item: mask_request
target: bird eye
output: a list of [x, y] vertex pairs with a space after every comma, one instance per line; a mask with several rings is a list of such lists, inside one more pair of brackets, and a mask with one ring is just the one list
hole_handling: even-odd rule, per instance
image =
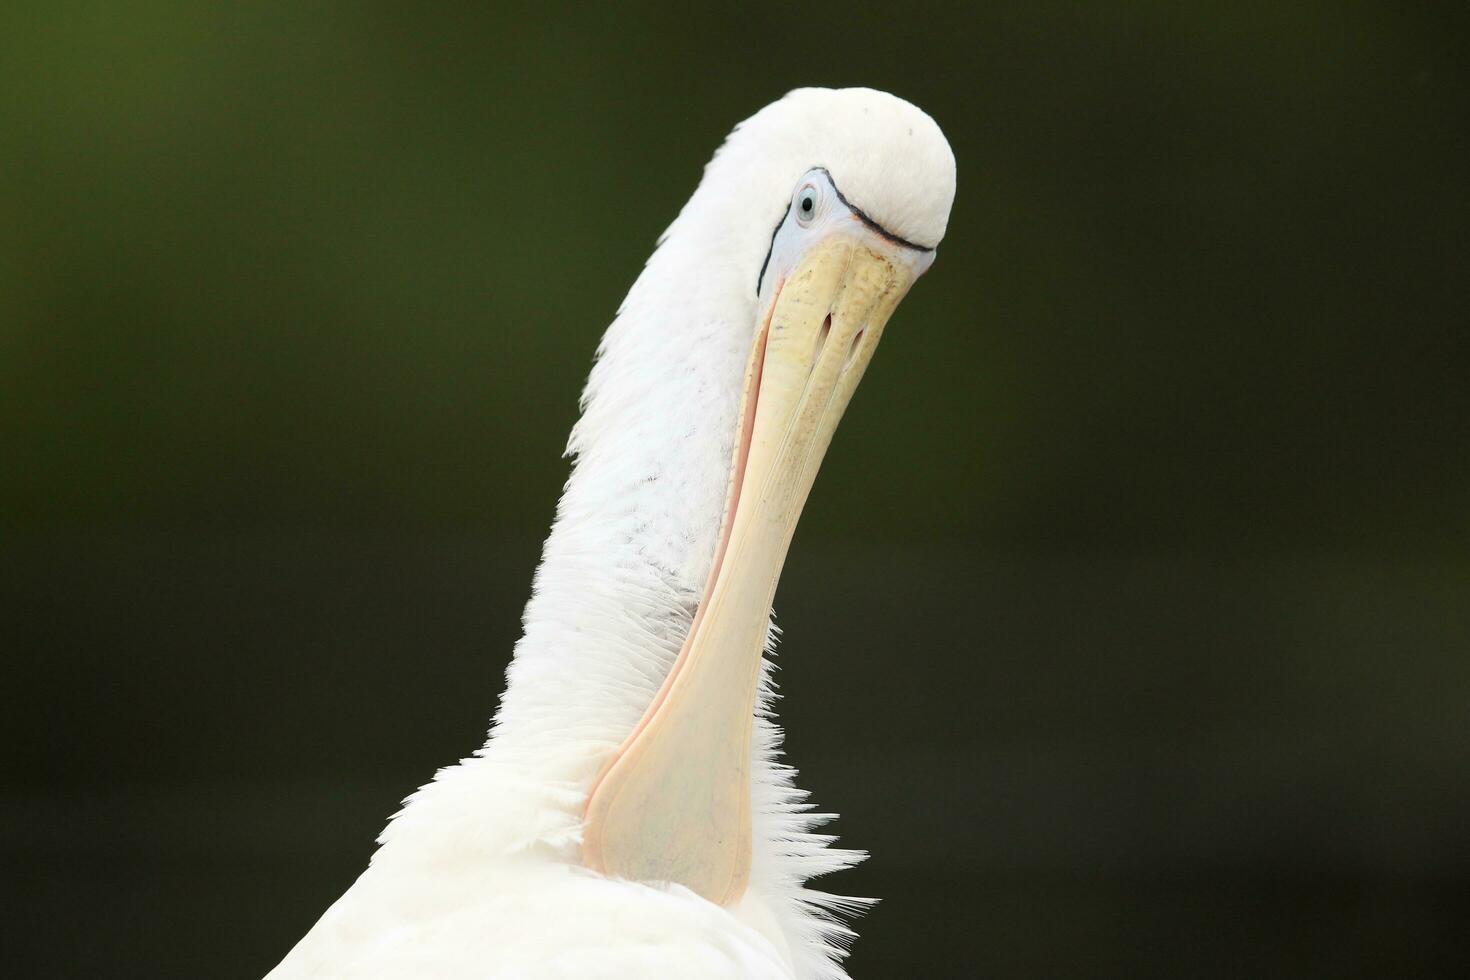
[[794, 208], [798, 223], [805, 227], [809, 225], [816, 215], [821, 203], [821, 196], [819, 188], [814, 184], [806, 184], [799, 189], [795, 197]]

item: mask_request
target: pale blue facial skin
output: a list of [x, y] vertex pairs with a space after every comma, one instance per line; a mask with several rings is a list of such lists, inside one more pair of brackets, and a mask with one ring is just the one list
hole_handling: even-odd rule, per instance
[[770, 298], [771, 283], [779, 282], [798, 265], [809, 248], [830, 235], [847, 234], [869, 238], [873, 243], [886, 246], [895, 257], [911, 265], [915, 279], [928, 270], [936, 256], [936, 250], [897, 240], [872, 226], [868, 219], [843, 199], [831, 176], [824, 168], [816, 167], [805, 173], [795, 186], [785, 215], [774, 233], [770, 253], [758, 286], [758, 297], [765, 301]]

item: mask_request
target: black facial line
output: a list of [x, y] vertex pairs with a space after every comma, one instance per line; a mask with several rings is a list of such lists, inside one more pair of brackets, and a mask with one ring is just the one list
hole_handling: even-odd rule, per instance
[[759, 293], [763, 279], [773, 253], [775, 239], [789, 214], [791, 205], [788, 199], [787, 206], [772, 232], [771, 240], [767, 254], [762, 264], [757, 282], [757, 296]]
[[[827, 177], [839, 201], [846, 207], [867, 227], [892, 243], [925, 253], [934, 252], [934, 247], [920, 245], [892, 233], [870, 217], [861, 209], [849, 202], [839, 189], [835, 180], [826, 167], [818, 166], [809, 170], [822, 173]], [[791, 205], [790, 200], [772, 232], [771, 240], [757, 280], [757, 296], [759, 294], [768, 265], [773, 254], [775, 240], [790, 213]]]
[[934, 252], [934, 247], [924, 246], [901, 237], [889, 231], [870, 217], [861, 209], [849, 202], [842, 193], [835, 180], [825, 167], [816, 167], [815, 170], [819, 171], [827, 176], [839, 201], [850, 210], [869, 228], [888, 240], [898, 245], [925, 253]]

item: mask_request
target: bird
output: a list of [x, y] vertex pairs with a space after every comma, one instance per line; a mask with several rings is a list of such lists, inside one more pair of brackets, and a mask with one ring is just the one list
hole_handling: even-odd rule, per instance
[[368, 867], [268, 975], [268, 980], [329, 977], [394, 980], [697, 978], [843, 980], [853, 916], [869, 903], [816, 890], [810, 880], [850, 866], [866, 855], [837, 846], [781, 758], [781, 735], [772, 706], [773, 598], [794, 530], [832, 436], [895, 307], [935, 259], [955, 194], [955, 158], [939, 125], [921, 109], [891, 94], [867, 88], [802, 88], [774, 101], [734, 127], [707, 165], [692, 196], [667, 227], [600, 341], [565, 451], [571, 463], [486, 742], [408, 797], [382, 833]]

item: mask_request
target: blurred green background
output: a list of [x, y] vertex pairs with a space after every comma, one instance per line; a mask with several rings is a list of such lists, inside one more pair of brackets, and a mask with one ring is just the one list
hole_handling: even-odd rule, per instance
[[875, 856], [827, 887], [885, 899], [859, 926], [855, 977], [1420, 977], [1470, 970], [1470, 139], [1465, 28], [1456, 5], [1067, 3], [636, 5], [10, 2], [0, 13], [0, 595], [5, 669], [0, 827], [4, 973], [17, 977], [260, 977], [364, 867], [374, 836], [401, 797], [483, 738], [566, 465], [559, 456], [599, 332], [732, 124], [798, 84], [870, 84], [914, 100], [940, 121], [959, 159], [959, 194], [937, 266], [900, 309], [818, 480], [778, 598], [789, 755], [847, 843]]

